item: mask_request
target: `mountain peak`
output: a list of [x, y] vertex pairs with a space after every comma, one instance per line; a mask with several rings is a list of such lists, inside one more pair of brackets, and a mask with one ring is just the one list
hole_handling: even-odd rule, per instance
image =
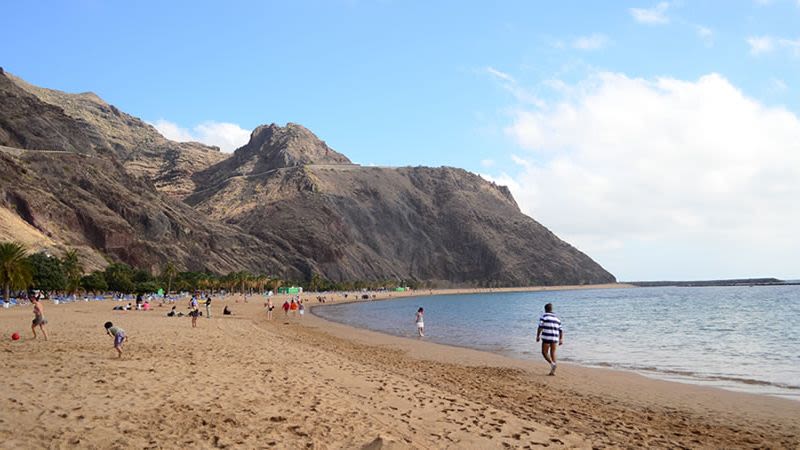
[[309, 130], [301, 125], [289, 122], [286, 126], [280, 126], [274, 123], [257, 127], [251, 134], [250, 142], [236, 152], [239, 156], [257, 156], [265, 163], [273, 168], [286, 167], [310, 164], [352, 164], [348, 158], [332, 149]]

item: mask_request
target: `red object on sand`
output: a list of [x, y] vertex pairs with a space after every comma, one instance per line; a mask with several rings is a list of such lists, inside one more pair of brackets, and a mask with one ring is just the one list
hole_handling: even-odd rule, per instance
[[12, 334], [11, 337], [12, 340], [16, 341], [20, 339], [20, 337], [19, 333], [16, 333], [16, 332]]

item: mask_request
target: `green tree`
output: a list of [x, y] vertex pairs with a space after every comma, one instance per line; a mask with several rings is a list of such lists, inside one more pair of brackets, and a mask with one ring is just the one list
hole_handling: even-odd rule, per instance
[[135, 269], [133, 273], [132, 280], [135, 284], [138, 283], [144, 283], [154, 281], [152, 274], [148, 270], [140, 269]]
[[145, 281], [141, 282], [135, 283], [135, 292], [143, 294], [155, 293], [158, 289], [158, 285], [156, 281]]
[[43, 252], [28, 256], [28, 260], [32, 273], [32, 285], [36, 288], [48, 292], [65, 290], [67, 283], [64, 269], [59, 259]]
[[131, 267], [123, 263], [115, 263], [108, 266], [105, 270], [104, 274], [107, 285], [110, 290], [125, 293], [129, 293], [133, 292], [135, 287], [133, 280], [134, 271]]
[[71, 249], [66, 251], [61, 261], [65, 274], [67, 291], [71, 294], [78, 290], [81, 285], [81, 280], [83, 275], [84, 269], [80, 262], [79, 257], [76, 250]]
[[22, 244], [14, 242], [0, 242], [0, 284], [2, 284], [4, 291], [4, 300], [10, 301], [10, 289], [26, 289], [31, 284], [32, 278], [32, 274], [30, 266], [28, 262], [25, 248]]
[[162, 280], [167, 282], [167, 288], [166, 292], [168, 295], [171, 291], [173, 281], [178, 272], [176, 267], [172, 262], [168, 262], [162, 270], [161, 275]]
[[92, 273], [82, 277], [80, 281], [80, 285], [84, 290], [94, 292], [102, 292], [108, 290], [108, 285], [106, 281], [104, 273], [101, 271], [94, 271]]

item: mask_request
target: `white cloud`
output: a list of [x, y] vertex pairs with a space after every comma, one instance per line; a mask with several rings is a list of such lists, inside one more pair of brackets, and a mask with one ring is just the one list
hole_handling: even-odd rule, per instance
[[750, 47], [751, 54], [756, 55], [767, 53], [773, 51], [774, 47], [774, 43], [772, 38], [768, 36], [762, 36], [758, 37], [754, 36], [752, 37], [748, 37], [746, 40]]
[[602, 34], [598, 34], [596, 33], [591, 35], [579, 37], [575, 39], [572, 43], [572, 47], [576, 49], [583, 50], [596, 50], [604, 48], [609, 44], [609, 38]]
[[800, 209], [792, 207], [800, 196], [800, 118], [785, 109], [768, 107], [745, 95], [721, 75], [711, 74], [692, 82], [668, 78], [652, 80], [630, 78], [622, 74], [602, 73], [580, 83], [566, 86], [571, 90], [548, 108], [518, 110], [507, 132], [531, 154], [515, 157], [517, 173], [497, 177], [507, 183], [524, 211], [594, 257], [623, 279], [679, 277], [683, 278], [768, 275], [789, 276], [800, 247], [797, 232], [800, 227]]
[[694, 27], [697, 35], [705, 44], [707, 46], [713, 46], [713, 32], [710, 28], [700, 25], [695, 25]]
[[520, 102], [540, 107], [544, 106], [544, 102], [530, 90], [523, 88], [516, 80], [513, 76], [490, 66], [486, 66], [483, 70], [499, 82], [500, 86], [511, 94]]
[[484, 159], [480, 161], [481, 166], [488, 168], [491, 167], [495, 166], [495, 162], [496, 163], [493, 159]]
[[650, 25], [666, 24], [670, 21], [666, 13], [670, 6], [669, 2], [661, 2], [651, 8], [631, 8], [629, 11], [632, 16], [637, 22]]
[[746, 40], [750, 47], [751, 54], [756, 55], [773, 52], [777, 49], [781, 49], [789, 51], [792, 56], [800, 57], [800, 38], [794, 39], [770, 36], [764, 35], [766, 36], [753, 36], [746, 39]]
[[180, 142], [184, 142], [196, 140], [191, 134], [188, 129], [182, 128], [176, 124], [162, 119], [156, 121], [149, 124], [153, 126], [167, 139]]
[[506, 73], [496, 69], [492, 67], [486, 67], [486, 71], [490, 74], [499, 79], [504, 81], [509, 82], [515, 83], [515, 79], [510, 75]]
[[782, 93], [788, 90], [788, 85], [781, 79], [775, 78], [770, 79], [770, 85], [769, 90], [773, 93]]
[[782, 39], [778, 39], [778, 44], [783, 48], [787, 49], [795, 56], [800, 56], [800, 38], [792, 40], [793, 39], [780, 38]]
[[197, 141], [207, 145], [218, 146], [223, 152], [231, 152], [245, 144], [249, 141], [250, 131], [246, 130], [235, 124], [231, 123], [208, 121], [201, 123], [190, 129], [181, 127], [174, 123], [166, 120], [161, 119], [151, 123], [162, 135], [168, 139], [181, 142]]

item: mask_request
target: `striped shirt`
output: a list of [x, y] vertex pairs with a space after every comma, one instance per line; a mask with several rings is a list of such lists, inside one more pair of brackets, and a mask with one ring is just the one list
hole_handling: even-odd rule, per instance
[[544, 342], [554, 343], [559, 341], [562, 329], [561, 321], [554, 313], [544, 313], [539, 320], [539, 328], [542, 329], [541, 337]]

